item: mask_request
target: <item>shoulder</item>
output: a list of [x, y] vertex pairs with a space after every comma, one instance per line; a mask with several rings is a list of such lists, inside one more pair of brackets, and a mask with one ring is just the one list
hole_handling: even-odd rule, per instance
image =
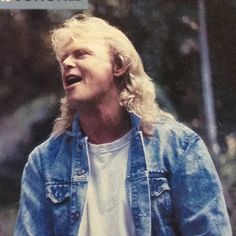
[[160, 117], [160, 119], [155, 123], [153, 136], [158, 138], [162, 140], [167, 139], [165, 140], [170, 141], [184, 145], [188, 145], [191, 142], [196, 139], [200, 139], [199, 135], [182, 123], [179, 122], [174, 119], [173, 119], [166, 117]]
[[29, 156], [28, 161], [25, 167], [25, 173], [32, 173], [39, 174], [44, 180], [46, 182], [54, 181], [55, 179], [58, 180], [61, 178], [65, 179], [69, 179], [70, 177], [71, 159], [72, 161], [74, 143], [72, 137], [67, 135], [68, 134], [64, 133], [59, 136], [49, 138], [44, 142], [38, 146], [33, 150]]
[[65, 133], [64, 133], [59, 136], [54, 136], [50, 137], [33, 149], [31, 155], [40, 155], [44, 154], [44, 155], [48, 153], [49, 152], [57, 152], [61, 145], [64, 141], [66, 137]]
[[64, 133], [59, 136], [51, 137], [50, 137], [47, 139], [42, 143], [35, 147], [30, 154], [28, 160], [28, 164], [33, 164], [41, 166], [44, 165], [44, 162], [48, 162], [50, 165], [50, 162], [54, 162], [54, 160], [58, 155], [59, 152], [60, 154], [60, 149], [64, 146], [63, 143], [65, 143], [66, 137], [65, 133]]
[[170, 169], [173, 174], [181, 162], [190, 162], [200, 160], [199, 156], [208, 156], [206, 147], [199, 135], [185, 125], [173, 119], [162, 117], [155, 124], [153, 135], [145, 139], [146, 141], [146, 149], [153, 163], [154, 161], [157, 167], [164, 170]]

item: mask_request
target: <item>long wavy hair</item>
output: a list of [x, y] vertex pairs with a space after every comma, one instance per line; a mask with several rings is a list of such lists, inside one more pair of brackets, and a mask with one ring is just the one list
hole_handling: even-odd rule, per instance
[[[140, 117], [141, 121], [141, 130], [147, 135], [152, 135], [153, 125], [157, 120], [161, 112], [156, 102], [155, 89], [153, 83], [144, 70], [142, 62], [140, 57], [130, 40], [117, 28], [111, 25], [102, 19], [95, 17], [89, 17], [85, 15], [79, 14], [65, 21], [63, 25], [53, 30], [51, 38], [52, 40], [52, 46], [58, 59], [64, 45], [70, 40], [77, 40], [82, 37], [86, 37], [89, 40], [103, 40], [108, 46], [113, 60], [119, 60], [120, 65], [124, 67], [126, 72], [121, 79], [119, 103], [123, 107], [128, 111], [134, 113]], [[73, 118], [76, 112], [75, 110], [70, 109], [66, 96], [61, 101], [61, 108], [60, 106], [61, 113], [59, 117], [55, 119], [52, 135], [58, 135], [62, 133], [71, 126]]]

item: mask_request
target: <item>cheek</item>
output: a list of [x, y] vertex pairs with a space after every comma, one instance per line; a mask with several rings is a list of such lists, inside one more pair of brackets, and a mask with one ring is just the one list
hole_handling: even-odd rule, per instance
[[100, 72], [105, 75], [111, 77], [113, 77], [113, 69], [111, 64], [107, 63], [103, 65], [102, 64]]
[[113, 74], [112, 67], [109, 65], [102, 65], [96, 64], [90, 69], [86, 68], [86, 70], [84, 70], [86, 74], [90, 75], [91, 79], [96, 79], [100, 81], [103, 80], [105, 81], [110, 80], [113, 78]]

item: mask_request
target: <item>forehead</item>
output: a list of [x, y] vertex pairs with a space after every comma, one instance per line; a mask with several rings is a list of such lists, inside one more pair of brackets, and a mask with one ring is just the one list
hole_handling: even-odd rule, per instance
[[105, 54], [109, 53], [110, 49], [109, 45], [102, 39], [98, 39], [94, 37], [81, 37], [77, 38], [69, 37], [65, 39], [64, 40], [58, 48], [57, 51], [57, 57], [62, 57], [66, 52], [66, 54], [71, 53], [76, 50], [81, 49], [86, 49], [91, 52], [95, 54]]

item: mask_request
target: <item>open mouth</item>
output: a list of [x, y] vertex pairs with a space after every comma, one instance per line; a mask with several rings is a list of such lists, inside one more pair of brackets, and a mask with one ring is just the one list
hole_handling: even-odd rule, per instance
[[69, 75], [71, 76], [67, 76], [65, 80], [66, 81], [66, 85], [69, 86], [76, 83], [80, 82], [82, 79], [82, 77], [81, 76], [73, 75]]

